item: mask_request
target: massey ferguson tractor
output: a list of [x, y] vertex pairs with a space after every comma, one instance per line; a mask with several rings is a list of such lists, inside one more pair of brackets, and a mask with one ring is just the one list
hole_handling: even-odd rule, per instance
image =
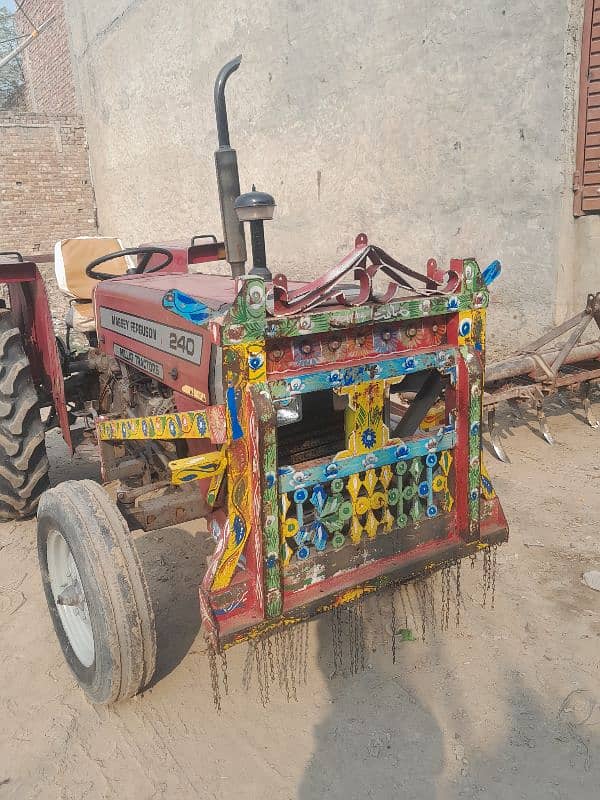
[[[0, 282], [8, 287], [0, 318], [0, 518], [17, 519], [37, 512], [39, 561], [50, 614], [68, 664], [92, 702], [106, 704], [138, 693], [153, 679], [156, 643], [151, 597], [129, 531], [165, 528], [192, 520], [215, 545], [199, 590], [199, 612], [217, 704], [220, 690], [218, 671], [229, 647], [244, 640], [268, 656], [262, 682], [274, 682], [273, 650], [281, 671], [290, 655], [280, 640], [287, 634], [296, 653], [294, 630], [313, 616], [356, 606], [366, 594], [443, 573], [442, 600], [448, 604], [451, 568], [458, 582], [461, 559], [482, 552], [488, 588], [495, 547], [509, 537], [506, 521], [480, 455], [488, 277], [499, 271], [497, 262], [483, 275], [474, 259], [453, 259], [444, 270], [431, 258], [424, 274], [405, 267], [360, 233], [344, 259], [308, 284], [270, 273], [262, 221], [273, 218], [274, 199], [261, 191], [240, 192], [236, 154], [230, 145], [224, 86], [242, 59], [224, 65], [214, 87], [219, 146], [215, 155], [224, 237], [197, 236], [188, 244], [158, 244], [107, 252], [84, 264], [72, 255], [91, 244], [82, 238], [63, 242], [56, 255], [57, 281], [71, 299], [64, 338], [56, 339], [45, 289], [37, 265], [12, 252], [1, 255]], [[103, 483], [72, 479], [49, 489], [45, 433], [57, 426], [71, 450], [83, 435], [96, 441]], [[232, 276], [212, 275], [206, 264], [228, 260]], [[245, 224], [250, 228], [253, 264], [246, 274]], [[356, 635], [341, 624], [337, 635]], [[74, 336], [87, 345], [72, 346]]]

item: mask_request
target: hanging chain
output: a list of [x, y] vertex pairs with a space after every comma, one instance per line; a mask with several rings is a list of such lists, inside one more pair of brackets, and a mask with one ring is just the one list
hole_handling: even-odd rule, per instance
[[208, 655], [209, 667], [213, 698], [214, 705], [217, 712], [221, 712], [221, 698], [218, 675], [217, 664], [216, 651], [213, 645], [209, 644], [207, 653]]
[[273, 651], [272, 634], [267, 639], [267, 652], [268, 662], [269, 666], [270, 678], [273, 683], [275, 682], [275, 667]]
[[497, 545], [492, 546], [492, 554], [491, 577], [491, 607], [493, 611], [495, 602], [496, 572], [497, 572]]
[[489, 549], [486, 548], [483, 553], [483, 589], [482, 606], [485, 607], [486, 606], [489, 581], [490, 564]]
[[226, 651], [223, 649], [221, 649], [220, 654], [221, 666], [223, 681], [224, 690], [226, 697], [229, 691], [228, 684], [228, 667]]
[[476, 564], [477, 558], [477, 553], [473, 553], [468, 557], [470, 558], [471, 568], [472, 569], [474, 569]]
[[262, 706], [265, 707], [268, 699], [266, 695], [267, 688], [264, 682], [264, 676], [262, 668], [260, 650], [258, 643], [254, 642], [253, 646], [256, 665], [257, 681], [260, 699]]
[[456, 627], [459, 628], [460, 626], [460, 609], [462, 597], [461, 592], [461, 561], [459, 558], [456, 563], [456, 622]]
[[391, 613], [390, 617], [391, 635], [391, 641], [392, 663], [395, 664], [396, 662], [396, 608], [395, 603], [396, 587], [392, 588], [391, 605]]

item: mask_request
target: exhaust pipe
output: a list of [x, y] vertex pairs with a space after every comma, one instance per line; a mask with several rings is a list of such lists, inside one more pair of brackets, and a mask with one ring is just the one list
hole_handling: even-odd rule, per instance
[[215, 153], [215, 162], [224, 240], [227, 260], [230, 264], [233, 278], [245, 274], [245, 263], [247, 258], [246, 245], [243, 225], [239, 220], [233, 204], [240, 193], [240, 186], [236, 152], [230, 145], [228, 121], [225, 98], [225, 86], [228, 79], [238, 68], [241, 62], [241, 54], [223, 66], [216, 79], [214, 89], [214, 99], [219, 148]]

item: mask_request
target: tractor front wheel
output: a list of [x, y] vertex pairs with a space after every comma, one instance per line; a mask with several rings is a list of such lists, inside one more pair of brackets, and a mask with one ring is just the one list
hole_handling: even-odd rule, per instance
[[9, 311], [0, 310], [0, 520], [24, 518], [33, 514], [40, 496], [47, 486], [49, 465], [46, 453], [44, 427], [41, 420], [38, 398], [33, 382], [29, 363], [24, 350], [20, 331], [14, 324]]
[[154, 674], [156, 657], [156, 638], [153, 612], [146, 581], [125, 520], [102, 487], [90, 480], [66, 481], [45, 493], [40, 501], [38, 511], [38, 552], [43, 584], [52, 621], [68, 665], [90, 700], [97, 704], [108, 704], [137, 694], [148, 684]]

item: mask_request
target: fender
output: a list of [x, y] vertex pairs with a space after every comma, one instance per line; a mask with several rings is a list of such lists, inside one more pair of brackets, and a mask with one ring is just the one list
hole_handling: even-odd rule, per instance
[[22, 332], [24, 345], [36, 384], [41, 385], [52, 398], [59, 422], [63, 438], [69, 449], [73, 452], [65, 395], [64, 379], [46, 289], [37, 265], [33, 262], [13, 261], [7, 263], [0, 260], [0, 284], [8, 284], [11, 310], [16, 324]]

